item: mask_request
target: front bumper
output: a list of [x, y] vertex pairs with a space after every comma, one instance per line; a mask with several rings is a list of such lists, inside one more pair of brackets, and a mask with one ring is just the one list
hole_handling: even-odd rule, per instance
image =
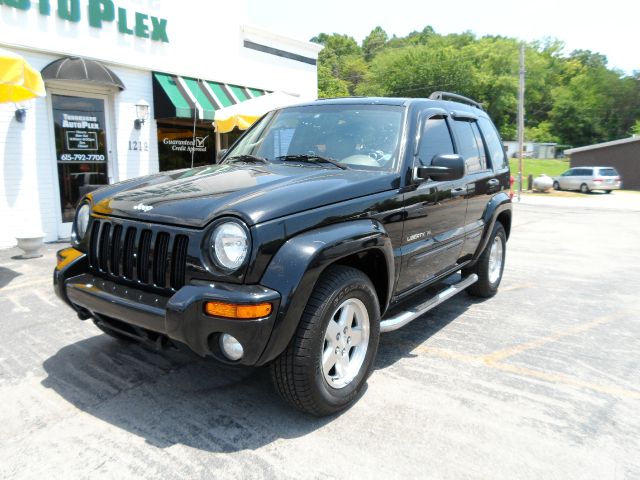
[[[225, 362], [230, 362], [220, 353], [218, 339], [220, 334], [227, 333], [234, 336], [244, 347], [244, 355], [237, 363], [248, 365], [256, 365], [270, 338], [280, 300], [279, 292], [257, 285], [245, 285], [210, 283], [185, 285], [171, 296], [167, 296], [120, 284], [89, 273], [86, 257], [81, 254], [73, 261], [54, 270], [54, 287], [57, 294], [84, 318], [112, 319], [166, 336], [175, 341], [185, 344], [201, 356], [211, 355]], [[204, 314], [205, 301], [221, 301], [242, 304], [269, 302], [273, 304], [272, 314], [267, 317], [254, 320], [242, 320], [214, 317]]]

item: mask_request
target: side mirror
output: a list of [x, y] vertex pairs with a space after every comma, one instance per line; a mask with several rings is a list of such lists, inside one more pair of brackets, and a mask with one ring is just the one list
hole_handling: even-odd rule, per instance
[[465, 161], [460, 155], [454, 154], [440, 154], [433, 157], [431, 165], [427, 166], [421, 166], [416, 168], [416, 177], [422, 179], [428, 179], [430, 178], [437, 181], [445, 181], [456, 180], [464, 177], [465, 171]]
[[219, 149], [216, 156], [216, 163], [219, 163], [220, 161], [228, 151], [228, 149]]

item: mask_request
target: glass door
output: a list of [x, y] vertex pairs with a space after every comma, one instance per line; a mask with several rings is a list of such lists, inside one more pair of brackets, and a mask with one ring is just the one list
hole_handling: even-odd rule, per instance
[[68, 237], [78, 201], [85, 194], [108, 183], [108, 156], [105, 99], [57, 94], [51, 96], [53, 115], [56, 157], [58, 176], [62, 225], [59, 234], [61, 238]]

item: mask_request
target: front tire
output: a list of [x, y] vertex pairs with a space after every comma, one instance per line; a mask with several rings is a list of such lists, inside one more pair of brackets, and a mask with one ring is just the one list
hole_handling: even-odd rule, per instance
[[378, 348], [380, 315], [377, 295], [369, 278], [359, 270], [344, 266], [331, 266], [321, 277], [311, 295], [302, 316], [297, 330], [287, 348], [270, 366], [273, 383], [282, 398], [297, 409], [316, 416], [330, 415], [346, 408], [356, 400], [372, 370]]
[[590, 193], [590, 190], [587, 184], [583, 183], [580, 187], [580, 192], [584, 194], [586, 194]]
[[553, 189], [557, 191], [561, 191], [561, 189], [560, 185], [558, 181], [554, 181], [553, 185]]
[[496, 221], [487, 245], [478, 260], [471, 268], [463, 270], [463, 277], [473, 273], [478, 274], [478, 281], [467, 288], [467, 293], [473, 296], [487, 298], [494, 296], [497, 292], [502, 277], [506, 255], [506, 233], [504, 227], [500, 222]]

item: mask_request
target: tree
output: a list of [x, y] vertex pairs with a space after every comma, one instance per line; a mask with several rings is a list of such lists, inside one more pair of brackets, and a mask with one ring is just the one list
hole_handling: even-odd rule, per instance
[[388, 40], [388, 35], [380, 26], [376, 26], [370, 33], [363, 41], [362, 46], [362, 50], [364, 55], [364, 59], [366, 62], [370, 62], [378, 52], [384, 48]]

